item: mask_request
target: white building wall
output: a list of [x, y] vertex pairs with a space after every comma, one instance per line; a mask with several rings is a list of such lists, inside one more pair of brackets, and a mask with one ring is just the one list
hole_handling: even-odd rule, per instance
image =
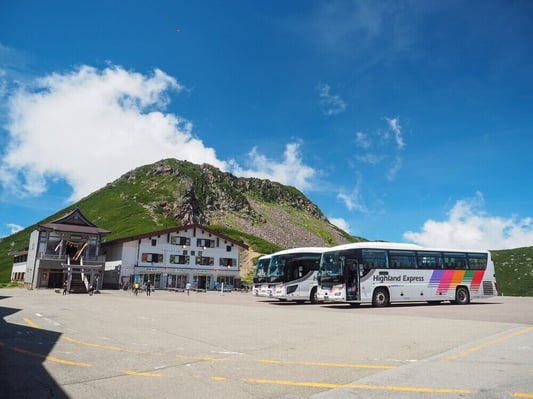
[[[206, 279], [207, 289], [213, 289], [218, 280], [226, 280], [232, 282], [239, 277], [241, 247], [225, 240], [219, 236], [203, 231], [199, 228], [173, 233], [143, 238], [139, 244], [136, 262], [135, 275], [139, 277], [143, 275], [159, 274], [159, 288], [170, 288], [177, 285], [176, 276], [181, 276], [191, 283], [197, 282], [201, 279]], [[181, 264], [171, 263], [171, 258], [173, 256], [187, 256], [189, 260], [188, 264]], [[172, 243], [172, 236], [187, 238], [190, 243], [186, 245], [176, 244]], [[224, 258], [234, 259], [234, 264], [230, 267], [222, 266], [220, 260]], [[212, 258], [212, 264], [196, 264], [198, 257]], [[205, 247], [197, 240], [210, 240], [211, 246]], [[146, 280], [138, 278], [142, 281]]]
[[13, 264], [11, 276], [11, 280], [14, 280], [15, 278], [16, 273], [26, 273], [27, 263], [28, 262], [18, 262]]
[[38, 267], [37, 256], [39, 236], [39, 230], [34, 230], [30, 236], [30, 240], [28, 250], [28, 256], [26, 264], [26, 269], [25, 274], [24, 281], [26, 288], [35, 288], [34, 285], [36, 282], [33, 278], [37, 275]]
[[133, 276], [135, 273], [135, 267], [137, 264], [138, 244], [137, 240], [128, 242], [122, 244], [122, 276]]

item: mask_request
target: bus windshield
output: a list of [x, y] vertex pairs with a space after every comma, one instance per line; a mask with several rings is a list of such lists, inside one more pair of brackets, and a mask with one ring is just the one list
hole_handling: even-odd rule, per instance
[[267, 278], [268, 282], [274, 283], [277, 282], [286, 282], [296, 280], [304, 277], [311, 272], [314, 272], [318, 270], [321, 253], [303, 253], [297, 253], [274, 255], [271, 258]]
[[344, 271], [344, 257], [339, 257], [339, 252], [330, 252], [324, 254], [321, 259], [320, 269], [318, 275], [322, 282], [336, 282], [341, 281]]
[[284, 274], [287, 258], [281, 255], [274, 255], [270, 260], [267, 276], [269, 281], [272, 282], [282, 281], [282, 277]]
[[268, 269], [270, 261], [270, 257], [263, 257], [259, 258], [256, 264], [256, 269], [255, 267], [253, 282], [255, 283], [259, 283], [266, 282], [267, 272], [268, 274]]

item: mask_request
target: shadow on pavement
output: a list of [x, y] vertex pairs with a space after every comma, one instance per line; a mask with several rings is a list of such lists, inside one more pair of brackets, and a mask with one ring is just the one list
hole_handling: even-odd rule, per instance
[[[0, 306], [0, 398], [5, 399], [26, 398], [30, 399], [37, 398], [64, 398], [68, 397], [44, 367], [43, 363], [62, 334], [51, 331], [13, 324], [5, 321], [6, 317], [20, 311], [20, 309], [8, 308]], [[0, 301], [7, 298], [0, 296]]]

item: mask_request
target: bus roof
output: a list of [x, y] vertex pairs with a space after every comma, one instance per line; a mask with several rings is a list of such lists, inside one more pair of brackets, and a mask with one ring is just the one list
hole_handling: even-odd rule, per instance
[[271, 254], [271, 256], [299, 253], [322, 253], [325, 251], [331, 249], [328, 247], [300, 247], [296, 248], [292, 248], [284, 250]]
[[444, 248], [425, 247], [416, 244], [408, 243], [379, 242], [358, 242], [356, 243], [352, 243], [339, 245], [334, 247], [328, 248], [328, 252], [349, 249], [369, 249], [412, 250], [424, 251], [433, 252], [457, 252], [480, 253], [487, 253], [487, 250], [475, 250]]

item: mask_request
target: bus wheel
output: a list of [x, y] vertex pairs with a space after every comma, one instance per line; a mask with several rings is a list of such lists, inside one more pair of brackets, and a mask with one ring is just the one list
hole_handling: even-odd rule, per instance
[[317, 293], [317, 287], [313, 287], [310, 296], [310, 300], [311, 304], [316, 304], [318, 302]]
[[456, 296], [455, 303], [460, 305], [469, 304], [470, 300], [468, 289], [464, 287], [458, 287], [456, 291]]
[[386, 288], [377, 288], [374, 292], [372, 301], [372, 305], [375, 307], [383, 307], [388, 306], [389, 302], [389, 294]]

